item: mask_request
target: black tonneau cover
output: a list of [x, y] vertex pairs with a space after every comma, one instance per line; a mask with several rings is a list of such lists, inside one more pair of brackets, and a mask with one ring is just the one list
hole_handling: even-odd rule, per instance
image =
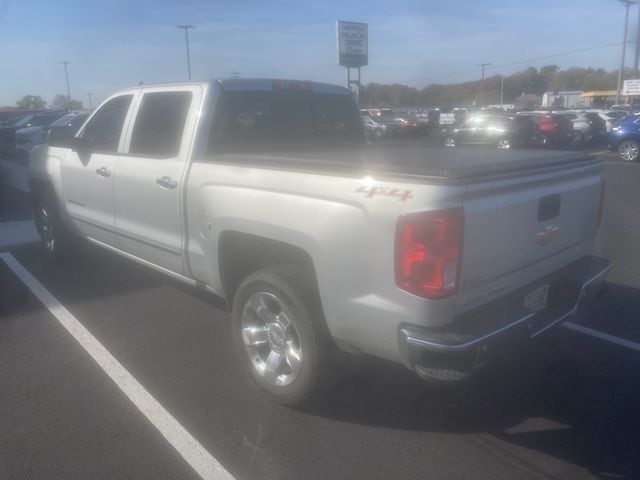
[[389, 143], [317, 150], [292, 151], [264, 154], [251, 153], [214, 155], [213, 159], [222, 163], [243, 164], [259, 167], [272, 167], [295, 170], [346, 171], [356, 173], [380, 173], [396, 175], [424, 176], [454, 181], [487, 177], [505, 176], [531, 170], [542, 170], [590, 164], [598, 160], [584, 152], [537, 149], [500, 150], [485, 148], [462, 147], [450, 148], [407, 144]]

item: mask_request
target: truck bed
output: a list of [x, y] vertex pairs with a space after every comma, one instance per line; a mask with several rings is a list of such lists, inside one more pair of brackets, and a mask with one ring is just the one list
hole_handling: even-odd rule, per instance
[[378, 173], [396, 175], [420, 176], [455, 182], [473, 180], [483, 177], [497, 177], [537, 170], [544, 170], [591, 164], [600, 162], [587, 153], [574, 151], [558, 151], [539, 149], [520, 149], [507, 151], [494, 149], [466, 147], [447, 148], [421, 145], [408, 145], [395, 143], [342, 148], [293, 150], [266, 154], [251, 153], [214, 155], [213, 159], [221, 163], [240, 164], [298, 170], [311, 170], [329, 173], [334, 172], [358, 174]]

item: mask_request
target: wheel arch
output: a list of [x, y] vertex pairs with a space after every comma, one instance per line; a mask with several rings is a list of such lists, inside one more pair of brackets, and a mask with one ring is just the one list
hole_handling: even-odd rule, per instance
[[249, 233], [231, 230], [221, 232], [218, 244], [218, 261], [221, 285], [228, 304], [230, 307], [238, 287], [245, 277], [264, 268], [281, 264], [292, 264], [305, 269], [314, 283], [313, 287], [315, 292], [319, 296], [317, 274], [311, 255], [301, 247], [278, 240]]

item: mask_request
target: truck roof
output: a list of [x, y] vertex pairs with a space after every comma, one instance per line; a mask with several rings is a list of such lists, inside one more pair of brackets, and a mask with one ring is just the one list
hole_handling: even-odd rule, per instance
[[350, 95], [351, 93], [348, 88], [332, 84], [303, 80], [266, 78], [230, 78], [226, 79], [220, 79], [201, 82], [182, 82], [141, 85], [121, 90], [119, 92], [141, 89], [149, 89], [153, 88], [190, 85], [196, 85], [209, 86], [215, 83], [219, 85], [226, 91], [272, 91], [280, 88], [285, 89], [289, 88], [294, 89], [301, 87], [307, 88], [314, 92], [319, 93], [342, 95]]

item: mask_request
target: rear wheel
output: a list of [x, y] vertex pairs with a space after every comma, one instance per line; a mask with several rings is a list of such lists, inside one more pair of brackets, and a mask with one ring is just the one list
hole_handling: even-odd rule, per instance
[[512, 148], [512, 144], [510, 140], [507, 138], [502, 138], [498, 140], [497, 144], [497, 148], [500, 149], [504, 150], [508, 150]]
[[640, 156], [640, 144], [634, 140], [624, 140], [619, 144], [618, 149], [618, 154], [621, 159], [628, 162], [632, 162], [637, 161]]
[[583, 145], [585, 142], [585, 137], [583, 133], [579, 131], [574, 131], [573, 134], [571, 141], [571, 146], [575, 148], [575, 147], [579, 147]]
[[331, 344], [312, 279], [303, 269], [292, 265], [280, 265], [261, 270], [247, 277], [239, 287], [234, 299], [232, 312], [234, 337], [244, 363], [254, 381], [282, 404], [299, 405], [313, 401], [328, 385], [330, 366], [332, 359]]

